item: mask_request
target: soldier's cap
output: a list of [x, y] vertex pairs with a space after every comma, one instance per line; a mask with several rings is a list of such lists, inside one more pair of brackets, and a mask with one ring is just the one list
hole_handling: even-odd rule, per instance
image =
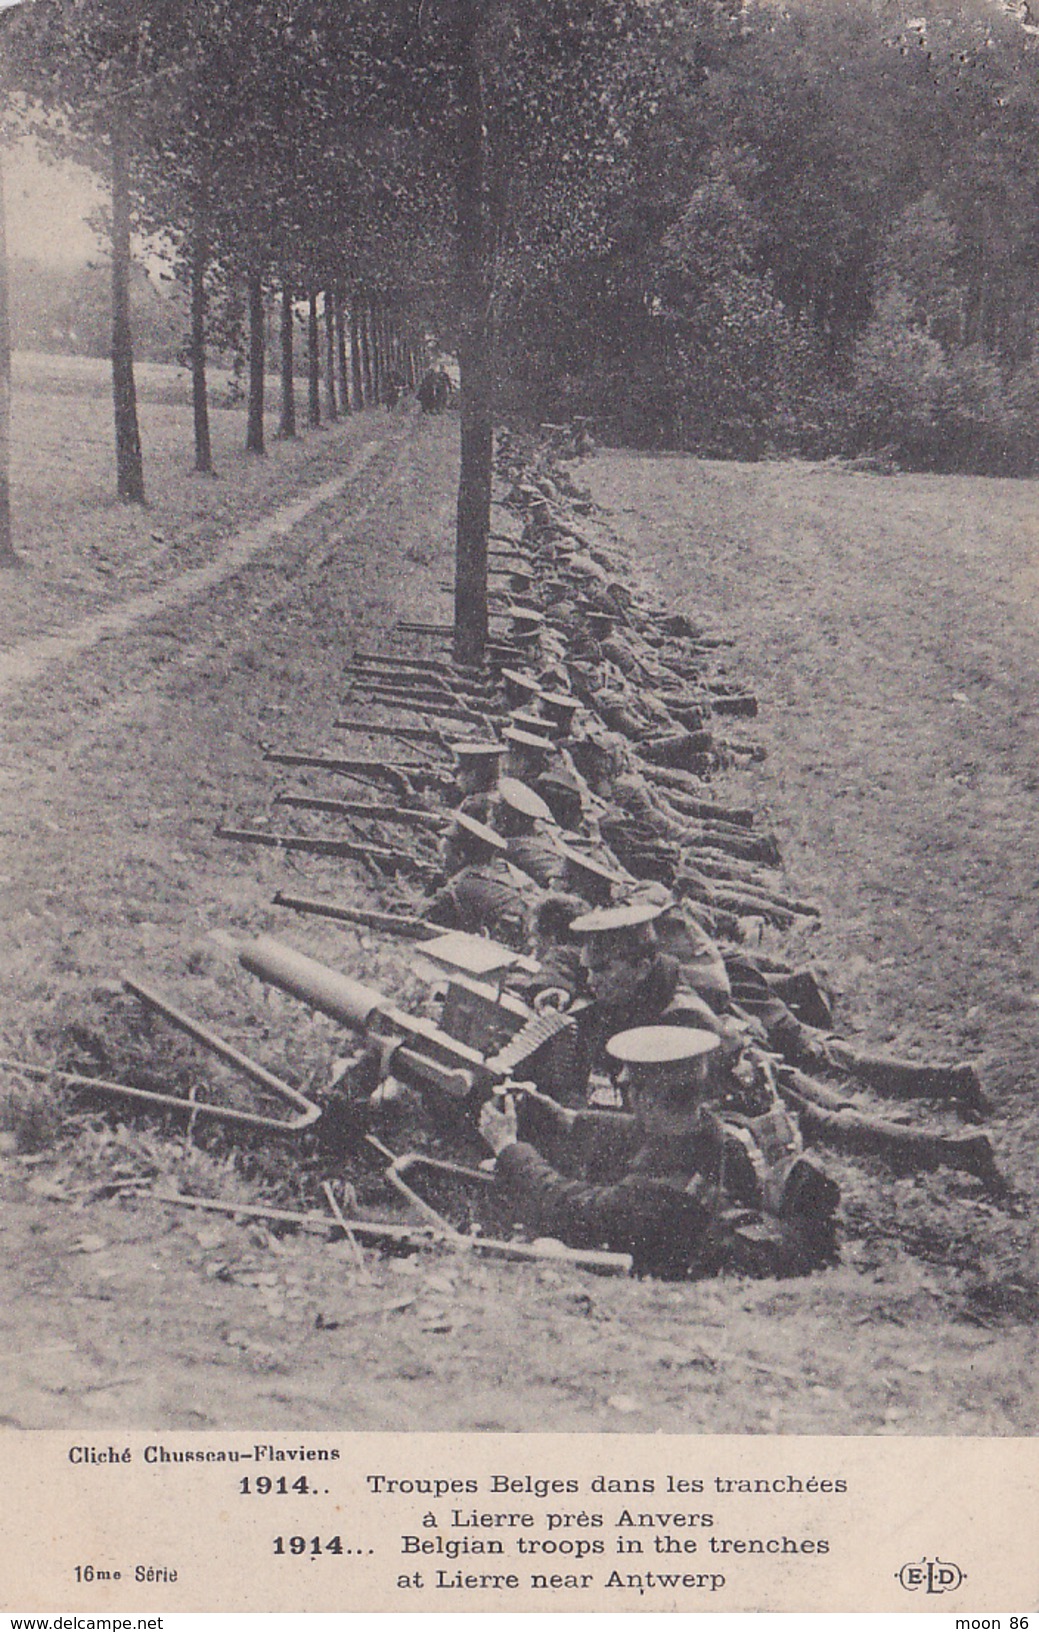
[[501, 799], [512, 811], [533, 820], [543, 820], [555, 826], [555, 819], [549, 806], [537, 793], [517, 778], [501, 777], [498, 786], [498, 792]]
[[657, 881], [647, 881], [640, 884], [630, 897], [632, 903], [648, 903], [660, 908], [661, 916], [670, 911], [677, 905], [677, 896], [662, 883]]
[[506, 744], [492, 741], [478, 741], [465, 739], [450, 743], [451, 750], [460, 761], [471, 763], [490, 763], [493, 759], [503, 757], [508, 751]]
[[[588, 855], [565, 846], [560, 846], [560, 852], [566, 862], [568, 873], [582, 883], [610, 889], [623, 887], [626, 881], [623, 877]], [[611, 907], [594, 911], [582, 915], [581, 924], [587, 919], [596, 919], [601, 911], [631, 911], [628, 907], [619, 909]], [[600, 927], [596, 924], [588, 924], [583, 928], [578, 928], [577, 933], [595, 932]], [[629, 927], [625, 924], [618, 924], [618, 928]]]
[[513, 603], [506, 606], [503, 610], [503, 614], [509, 618], [515, 630], [521, 631], [531, 628], [538, 630], [545, 621], [543, 613], [535, 608], [528, 607]]
[[598, 908], [582, 915], [570, 924], [571, 933], [581, 935], [609, 934], [622, 932], [641, 927], [652, 922], [661, 915], [662, 909], [648, 902], [637, 902], [624, 905]]
[[540, 707], [561, 726], [569, 727], [582, 704], [579, 698], [562, 693], [542, 692], [540, 696]]
[[452, 832], [476, 840], [495, 852], [504, 853], [507, 849], [507, 842], [490, 827], [464, 812], [454, 813]]
[[510, 743], [526, 750], [535, 750], [547, 755], [553, 751], [555, 745], [547, 738], [516, 727], [508, 727], [503, 732], [503, 738]]
[[635, 1028], [616, 1034], [606, 1042], [605, 1049], [612, 1059], [629, 1067], [633, 1075], [647, 1074], [660, 1075], [660, 1067], [674, 1067], [676, 1078], [681, 1081], [682, 1068], [711, 1054], [721, 1045], [718, 1035], [712, 1032], [690, 1027], [659, 1025]]
[[507, 667], [503, 667], [500, 672], [502, 678], [506, 684], [516, 690], [527, 693], [532, 699], [540, 694], [540, 686], [538, 681], [535, 677]]
[[515, 710], [510, 715], [510, 720], [514, 727], [538, 737], [551, 739], [555, 729], [554, 722], [539, 715], [536, 715], [524, 710]]

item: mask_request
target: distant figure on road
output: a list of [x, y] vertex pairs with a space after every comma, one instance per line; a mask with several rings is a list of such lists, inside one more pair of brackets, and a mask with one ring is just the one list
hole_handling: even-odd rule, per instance
[[449, 405], [451, 393], [451, 380], [444, 369], [428, 370], [420, 382], [417, 392], [418, 400], [424, 413], [440, 413]]

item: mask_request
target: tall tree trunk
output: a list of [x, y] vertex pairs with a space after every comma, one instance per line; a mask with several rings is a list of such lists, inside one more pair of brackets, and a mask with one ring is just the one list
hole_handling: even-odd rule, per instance
[[368, 310], [368, 336], [370, 364], [372, 384], [372, 402], [374, 406], [379, 407], [383, 400], [383, 363], [380, 339], [380, 319], [378, 307], [374, 302], [370, 302]]
[[130, 315], [130, 274], [131, 266], [128, 161], [124, 134], [117, 118], [111, 130], [112, 185], [111, 249], [112, 253], [112, 332], [111, 357], [118, 496], [124, 501], [145, 504], [142, 452], [137, 414]]
[[324, 312], [326, 336], [326, 393], [327, 415], [329, 422], [335, 421], [339, 418], [336, 382], [336, 344], [335, 305], [332, 290], [326, 287], [324, 294]]
[[10, 497], [10, 439], [11, 371], [8, 279], [3, 172], [0, 166], [0, 567], [9, 568], [20, 564], [20, 559], [14, 548], [11, 520]]
[[386, 389], [391, 388], [397, 376], [398, 363], [395, 330], [392, 321], [388, 315], [383, 318], [382, 330], [383, 334], [384, 378]]
[[353, 404], [356, 411], [362, 411], [365, 405], [364, 394], [364, 385], [360, 346], [360, 337], [361, 327], [358, 308], [358, 299], [355, 292], [351, 299], [349, 323], [350, 329], [350, 348]]
[[213, 474], [206, 374], [206, 301], [205, 278], [208, 262], [208, 198], [205, 188], [200, 188], [196, 203], [191, 255], [191, 359], [195, 456], [195, 471], [204, 474]]
[[476, 38], [483, 8], [481, 0], [458, 0], [455, 16], [459, 106], [455, 188], [456, 240], [460, 329], [458, 351], [461, 381], [461, 444], [457, 518], [454, 623], [454, 656], [459, 663], [482, 664], [488, 633], [487, 543], [490, 522], [493, 444], [493, 340], [490, 312], [490, 247], [485, 198], [486, 136], [483, 88]]
[[373, 373], [370, 343], [370, 307], [367, 301], [361, 304], [359, 316], [359, 327], [361, 370], [363, 382], [363, 400], [366, 407], [372, 406], [374, 401]]
[[308, 370], [308, 421], [311, 426], [319, 426], [321, 422], [320, 387], [321, 381], [320, 352], [320, 337], [317, 300], [317, 289], [310, 288], [308, 300], [307, 358]]
[[378, 401], [385, 404], [390, 383], [390, 350], [387, 345], [387, 319], [382, 307], [378, 307], [375, 313], [375, 357], [377, 364], [375, 371], [377, 382]]
[[246, 451], [262, 456], [265, 452], [264, 431], [266, 315], [262, 276], [259, 272], [251, 272], [248, 281], [249, 331], [249, 388]]
[[339, 378], [339, 399], [342, 413], [347, 414], [351, 411], [350, 394], [350, 380], [347, 357], [347, 342], [344, 322], [345, 314], [345, 305], [341, 290], [337, 288], [335, 292], [335, 314]]
[[281, 293], [281, 410], [278, 435], [283, 439], [295, 438], [296, 431], [294, 365], [294, 318], [292, 289], [285, 283]]
[[417, 383], [417, 372], [414, 346], [409, 339], [405, 353], [405, 379], [408, 390], [413, 391]]

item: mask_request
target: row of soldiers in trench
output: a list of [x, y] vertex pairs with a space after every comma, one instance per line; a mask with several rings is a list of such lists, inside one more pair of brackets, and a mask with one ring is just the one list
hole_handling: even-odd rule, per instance
[[848, 1112], [847, 1090], [864, 1087], [886, 1097], [935, 1099], [971, 1123], [988, 1108], [973, 1064], [924, 1064], [872, 1054], [835, 1035], [829, 996], [815, 973], [748, 945], [749, 925], [786, 929], [815, 910], [779, 888], [775, 840], [753, 827], [750, 813], [715, 804], [706, 778], [722, 753], [711, 728], [718, 703], [732, 715], [753, 711], [737, 688], [708, 691], [685, 619], [652, 617], [586, 547], [558, 529], [559, 507], [544, 497], [546, 484], [519, 492], [527, 560], [513, 559], [508, 578], [508, 623], [499, 653], [498, 735], [455, 742], [454, 787], [436, 791], [454, 810], [442, 851], [442, 880], [420, 907], [424, 922], [489, 937], [524, 955], [507, 980], [535, 1013], [569, 1015], [567, 1050], [550, 1052], [534, 1080], [511, 1084], [484, 1105], [479, 1121], [501, 1188], [528, 1229], [575, 1247], [602, 1246], [631, 1253], [638, 1272], [674, 1277], [715, 1273], [800, 1274], [837, 1259], [839, 1186], [805, 1145], [802, 1127], [854, 1129], [860, 1149], [880, 1151], [893, 1166], [959, 1167], [993, 1188], [1000, 1183], [987, 1137], [919, 1132]]

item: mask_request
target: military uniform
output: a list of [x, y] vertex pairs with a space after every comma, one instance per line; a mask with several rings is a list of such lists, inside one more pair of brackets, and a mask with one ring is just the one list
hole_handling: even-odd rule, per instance
[[525, 951], [529, 916], [541, 896], [535, 883], [507, 860], [507, 842], [491, 828], [466, 812], [458, 811], [444, 845], [444, 858], [448, 879], [424, 908], [423, 917], [436, 924], [474, 934], [487, 932], [515, 950]]
[[557, 845], [543, 835], [532, 834], [507, 840], [507, 854], [510, 861], [531, 878], [543, 889], [557, 891], [565, 889], [567, 884], [567, 864]]
[[977, 1116], [989, 1108], [975, 1069], [971, 1064], [936, 1065], [871, 1054], [837, 1036], [808, 1025], [799, 1018], [750, 959], [734, 953], [725, 955], [734, 1003], [761, 1023], [771, 1046], [791, 1064], [807, 1072], [848, 1077], [888, 1097], [935, 1097], [959, 1102], [964, 1111]]
[[[799, 1275], [834, 1260], [837, 1186], [802, 1155], [797, 1127], [772, 1097], [755, 1103], [752, 1096], [744, 1110], [714, 1110], [703, 1102], [683, 1119], [687, 1131], [665, 1136], [648, 1124], [647, 1114], [575, 1112], [552, 1134], [540, 1105], [542, 1129], [497, 1151], [496, 1181], [531, 1232], [556, 1236], [570, 1245], [630, 1252], [636, 1273], [669, 1278], [697, 1278], [726, 1270], [761, 1275]], [[683, 1071], [685, 1038], [703, 1053], [717, 1040], [691, 1031], [672, 1033], [662, 1052], [675, 1056], [671, 1078]], [[656, 1028], [626, 1032], [614, 1040], [614, 1052], [636, 1073], [632, 1055], [648, 1038], [659, 1051]], [[535, 1139], [554, 1146], [555, 1164], [538, 1150]], [[674, 1079], [668, 1092], [685, 1091]]]
[[486, 932], [518, 952], [526, 949], [528, 916], [537, 899], [537, 888], [506, 861], [496, 859], [462, 868], [437, 892], [423, 909], [423, 917], [433, 924], [474, 934]]

